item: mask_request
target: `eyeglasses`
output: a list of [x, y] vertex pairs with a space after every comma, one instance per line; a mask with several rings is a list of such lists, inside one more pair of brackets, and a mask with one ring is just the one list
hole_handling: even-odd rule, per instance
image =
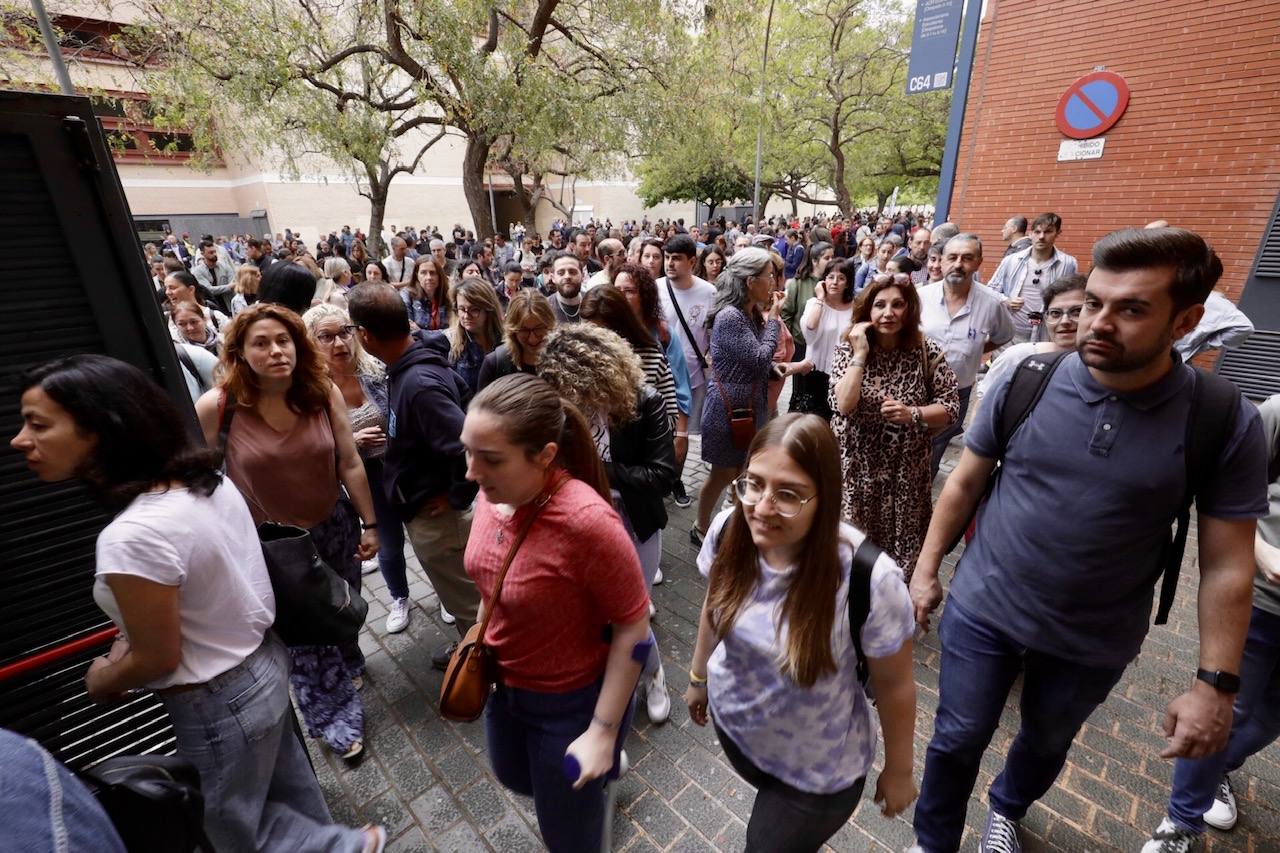
[[460, 306], [456, 308], [458, 315], [470, 317], [479, 316], [485, 313], [488, 309], [482, 307]]
[[548, 327], [544, 325], [540, 325], [532, 328], [525, 328], [521, 327], [516, 330], [516, 335], [521, 338], [542, 337], [546, 335], [549, 331]]
[[320, 332], [315, 335], [315, 339], [318, 344], [325, 347], [331, 346], [336, 338], [340, 339], [345, 343], [350, 341], [356, 330], [356, 326], [352, 325], [347, 325], [340, 328], [336, 333], [328, 332]]
[[[794, 491], [787, 489], [779, 489], [768, 492], [768, 497], [775, 511], [784, 518], [791, 518], [797, 516], [806, 504], [817, 496], [813, 495], [803, 499]], [[733, 481], [734, 493], [742, 504], [749, 506], [755, 506], [765, 499], [766, 493], [762, 483], [744, 474]]]
[[1082, 313], [1083, 306], [1076, 306], [1069, 309], [1051, 308], [1044, 312], [1046, 319], [1053, 324], [1059, 322], [1065, 317], [1069, 318], [1074, 321], [1078, 320]]

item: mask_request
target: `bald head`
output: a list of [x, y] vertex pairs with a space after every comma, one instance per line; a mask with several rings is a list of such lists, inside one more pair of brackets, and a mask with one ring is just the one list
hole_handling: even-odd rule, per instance
[[954, 222], [946, 222], [935, 227], [931, 235], [935, 241], [940, 240], [949, 240], [960, 233], [959, 227]]

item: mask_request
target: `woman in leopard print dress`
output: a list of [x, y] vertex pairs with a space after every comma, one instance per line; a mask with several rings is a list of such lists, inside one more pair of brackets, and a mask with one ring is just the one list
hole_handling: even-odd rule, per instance
[[834, 413], [831, 424], [839, 445], [843, 470], [843, 514], [901, 566], [909, 582], [931, 517], [930, 439], [933, 433], [954, 421], [960, 412], [957, 380], [937, 345], [920, 332], [921, 304], [908, 276], [881, 274], [861, 293], [853, 311], [852, 324], [836, 348], [831, 369], [829, 400]]

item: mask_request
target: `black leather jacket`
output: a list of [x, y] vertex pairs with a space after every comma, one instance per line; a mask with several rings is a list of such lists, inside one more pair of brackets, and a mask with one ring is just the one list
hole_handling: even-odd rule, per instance
[[611, 486], [618, 491], [637, 537], [642, 542], [667, 525], [668, 518], [663, 499], [671, 491], [678, 476], [673, 443], [673, 434], [662, 395], [651, 386], [643, 385], [638, 402], [638, 417], [632, 422], [610, 429], [610, 453], [612, 461], [604, 464]]

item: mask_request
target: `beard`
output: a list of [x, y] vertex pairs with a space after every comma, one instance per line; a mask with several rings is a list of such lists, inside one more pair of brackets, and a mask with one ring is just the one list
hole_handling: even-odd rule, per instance
[[943, 275], [943, 279], [946, 283], [955, 286], [965, 283], [967, 277], [962, 270], [954, 270]]
[[[1128, 349], [1114, 339], [1090, 333], [1078, 342], [1077, 349], [1083, 362], [1089, 367], [1108, 373], [1126, 373], [1146, 367], [1162, 357], [1167, 357], [1170, 350], [1170, 343], [1165, 339], [1141, 349]], [[1112, 347], [1107, 352], [1100, 352], [1090, 349], [1086, 345], [1091, 342], [1105, 343]]]

